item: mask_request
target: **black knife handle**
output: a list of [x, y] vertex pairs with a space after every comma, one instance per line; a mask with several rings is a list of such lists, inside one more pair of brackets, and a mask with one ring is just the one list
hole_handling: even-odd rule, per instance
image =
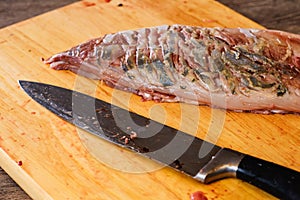
[[294, 200], [300, 200], [300, 173], [291, 169], [289, 169], [271, 162], [266, 161], [247, 155], [241, 160], [236, 173], [236, 177], [241, 180], [243, 180], [281, 199]]

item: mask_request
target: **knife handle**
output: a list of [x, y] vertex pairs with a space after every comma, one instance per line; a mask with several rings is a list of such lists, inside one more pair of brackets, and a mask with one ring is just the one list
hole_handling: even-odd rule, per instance
[[278, 165], [274, 163], [263, 160], [249, 155], [245, 155], [239, 164], [238, 168], [236, 172], [236, 177], [241, 180], [243, 180], [281, 199], [298, 200], [300, 199], [300, 173], [291, 169]]

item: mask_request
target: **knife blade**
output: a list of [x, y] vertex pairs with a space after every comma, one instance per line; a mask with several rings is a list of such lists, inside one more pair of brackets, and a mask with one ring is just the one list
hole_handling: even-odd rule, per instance
[[[237, 178], [247, 182], [281, 199], [300, 199], [300, 173], [294, 170], [236, 151], [227, 148], [223, 148], [188, 134], [119, 107], [79, 92], [47, 84], [20, 80], [19, 83], [23, 90], [34, 100], [58, 116], [72, 124], [88, 132], [122, 147], [175, 169], [203, 183], [210, 183], [225, 178]], [[133, 136], [131, 130], [137, 130]], [[129, 131], [127, 127], [132, 127]]]

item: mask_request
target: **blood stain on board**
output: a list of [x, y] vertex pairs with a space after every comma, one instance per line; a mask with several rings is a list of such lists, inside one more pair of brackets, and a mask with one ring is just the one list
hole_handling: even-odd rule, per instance
[[204, 18], [203, 20], [202, 18], [202, 22], [207, 23], [216, 23], [219, 21], [212, 19], [208, 19]]
[[97, 5], [96, 4], [96, 3], [85, 1], [82, 2], [82, 3], [85, 7], [89, 7]]
[[18, 166], [22, 166], [23, 164], [24, 163], [20, 160], [17, 162]]
[[208, 199], [203, 192], [199, 191], [195, 192], [190, 195], [190, 200], [208, 200]]

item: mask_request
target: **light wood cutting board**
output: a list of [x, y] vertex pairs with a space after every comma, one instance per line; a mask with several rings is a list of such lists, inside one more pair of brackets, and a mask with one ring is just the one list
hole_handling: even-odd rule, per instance
[[212, 0], [180, 0], [168, 1], [136, 0], [110, 1], [100, 0], [98, 1], [82, 1], [22, 22], [0, 30], [0, 155], [0, 165], [33, 199], [189, 199], [192, 192], [201, 191], [210, 199], [273, 199], [273, 197], [244, 182], [234, 179], [223, 180], [209, 185], [202, 184], [184, 175], [107, 143], [79, 130], [57, 117], [29, 98], [18, 86], [17, 80], [21, 79], [44, 82], [80, 91], [95, 96], [108, 102], [122, 106], [135, 112], [215, 143], [221, 146], [230, 148], [280, 164], [300, 171], [300, 115], [264, 115], [218, 111], [205, 107], [173, 103], [166, 104], [150, 102], [143, 102], [137, 96], [111, 89], [100, 83], [77, 76], [69, 72], [52, 70], [41, 62], [41, 58], [45, 58], [92, 38], [118, 31], [167, 24], [181, 24], [214, 27], [214, 26], [264, 28], [259, 25], [218, 3]]

